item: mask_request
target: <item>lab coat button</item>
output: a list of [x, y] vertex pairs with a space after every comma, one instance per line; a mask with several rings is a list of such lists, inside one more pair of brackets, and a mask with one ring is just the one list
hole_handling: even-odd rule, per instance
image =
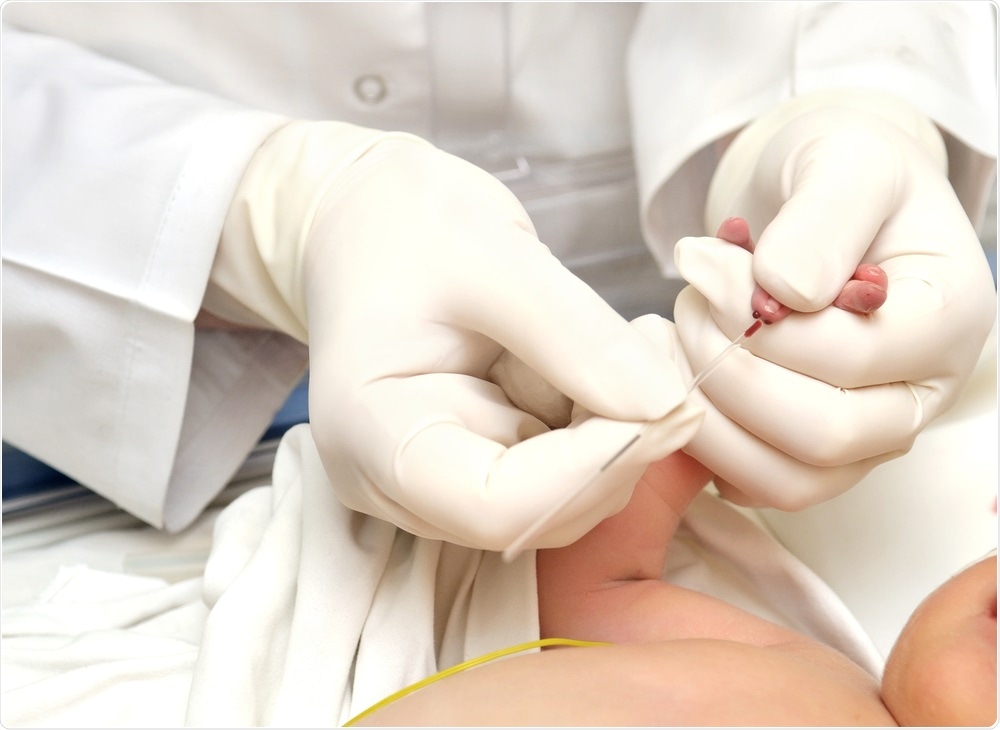
[[363, 102], [370, 105], [376, 104], [382, 101], [387, 94], [387, 87], [385, 81], [381, 76], [373, 74], [368, 74], [357, 78], [354, 85], [354, 91], [357, 97]]

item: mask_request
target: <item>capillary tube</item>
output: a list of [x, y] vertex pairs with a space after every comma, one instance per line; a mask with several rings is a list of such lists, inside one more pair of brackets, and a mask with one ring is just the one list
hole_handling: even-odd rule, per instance
[[[631, 439], [615, 452], [598, 470], [595, 474], [577, 489], [568, 493], [553, 505], [509, 545], [502, 553], [502, 559], [508, 563], [514, 560], [525, 548], [528, 543], [533, 540], [547, 528], [554, 517], [570, 503], [585, 491], [609, 468], [642, 437], [649, 425], [644, 423]], [[765, 324], [755, 313], [755, 320], [742, 334], [737, 337], [695, 376], [688, 388], [689, 394], [714, 372], [721, 363], [733, 352], [738, 349]]]

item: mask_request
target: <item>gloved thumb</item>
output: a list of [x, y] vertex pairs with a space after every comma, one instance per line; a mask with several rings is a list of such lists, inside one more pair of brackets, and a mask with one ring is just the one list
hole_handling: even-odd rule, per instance
[[[574, 402], [534, 369], [509, 350], [504, 350], [487, 372], [487, 379], [500, 387], [515, 406], [538, 419], [551, 428], [561, 428], [567, 426], [572, 418], [581, 411], [582, 406]], [[677, 346], [667, 330], [673, 324], [657, 315], [651, 313], [630, 322], [630, 328], [641, 335], [644, 345], [661, 366], [650, 375], [656, 382], [648, 384], [668, 392], [673, 405], [669, 413], [684, 399], [684, 386], [677, 368], [670, 365], [678, 362]]]
[[758, 171], [770, 189], [780, 192], [780, 206], [760, 233], [753, 260], [753, 275], [759, 285], [777, 300], [797, 311], [812, 312], [832, 304], [871, 246], [890, 211], [895, 208], [900, 164], [893, 146], [888, 144], [869, 126], [860, 127], [846, 114], [844, 119], [826, 118], [821, 142], [812, 143], [818, 132], [809, 116], [794, 121], [768, 145]]
[[709, 301], [712, 318], [721, 331], [731, 340], [743, 332], [752, 321], [751, 299], [755, 286], [752, 270], [754, 255], [742, 248], [717, 238], [707, 237], [687, 237], [679, 240], [674, 249], [675, 264], [682, 277]]

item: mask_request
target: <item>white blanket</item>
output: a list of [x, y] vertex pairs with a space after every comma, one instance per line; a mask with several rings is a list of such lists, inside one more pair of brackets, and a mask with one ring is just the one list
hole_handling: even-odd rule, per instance
[[[13, 518], [5, 524], [1, 713], [4, 726], [308, 726], [337, 725], [400, 688], [461, 660], [538, 637], [533, 552], [507, 565], [497, 555], [412, 537], [381, 521], [346, 510], [332, 495], [305, 425], [287, 433], [276, 458], [273, 485], [243, 485], [233, 503], [215, 507], [187, 532], [172, 537], [145, 527], [94, 497], [37, 518]], [[706, 492], [697, 499], [677, 536], [666, 578], [714, 594], [836, 645], [877, 674], [882, 660], [852, 615], [823, 582], [745, 515]]]
[[533, 554], [526, 554], [507, 566], [497, 555], [413, 537], [382, 521], [347, 510], [335, 499], [305, 425], [287, 435], [276, 464], [273, 489], [256, 490], [241, 497], [221, 516], [216, 529], [217, 544], [205, 570], [205, 599], [213, 606], [193, 679], [188, 718], [195, 725], [214, 726], [267, 724], [296, 727], [340, 724], [389, 694], [444, 667], [487, 652], [538, 637]]

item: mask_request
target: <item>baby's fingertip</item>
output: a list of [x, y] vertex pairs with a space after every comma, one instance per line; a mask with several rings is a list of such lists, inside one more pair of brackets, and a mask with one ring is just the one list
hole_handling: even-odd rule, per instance
[[851, 280], [864, 281], [874, 284], [884, 289], [888, 287], [888, 278], [886, 273], [881, 267], [876, 264], [860, 264], [856, 269], [855, 273]]
[[759, 319], [766, 324], [773, 324], [779, 322], [790, 314], [792, 310], [788, 307], [782, 304], [757, 285], [751, 298], [751, 303], [754, 318]]
[[730, 217], [723, 221], [720, 225], [716, 233], [716, 237], [738, 246], [753, 254], [754, 245], [752, 240], [748, 223], [745, 219], [738, 217]]
[[859, 314], [869, 314], [880, 308], [885, 302], [887, 298], [887, 288], [871, 282], [852, 278], [845, 286], [833, 303], [834, 306], [848, 312]]

